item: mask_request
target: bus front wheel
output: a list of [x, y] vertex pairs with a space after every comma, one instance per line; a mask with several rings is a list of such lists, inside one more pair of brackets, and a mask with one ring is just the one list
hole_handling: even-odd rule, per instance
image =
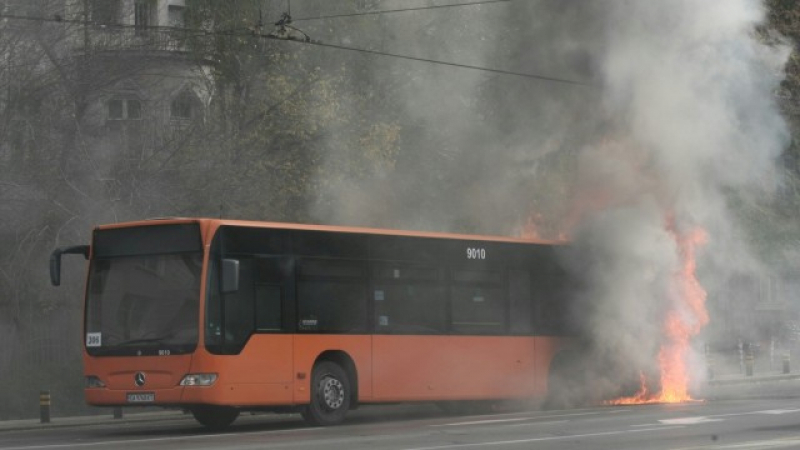
[[350, 381], [345, 371], [337, 364], [331, 361], [323, 361], [316, 364], [312, 372], [311, 389], [311, 400], [309, 405], [305, 407], [302, 413], [303, 418], [310, 424], [316, 426], [329, 426], [341, 423], [350, 407], [351, 391]]
[[210, 430], [217, 431], [223, 430], [233, 423], [239, 415], [239, 411], [237, 409], [230, 407], [207, 405], [193, 407], [191, 411], [195, 419], [202, 425]]

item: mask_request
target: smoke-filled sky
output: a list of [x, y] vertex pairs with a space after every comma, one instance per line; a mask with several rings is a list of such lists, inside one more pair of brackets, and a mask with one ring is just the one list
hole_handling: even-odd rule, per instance
[[[415, 155], [413, 161], [398, 164], [395, 174], [342, 186], [333, 207], [316, 211], [326, 221], [443, 230], [515, 233], [525, 228], [548, 237], [569, 234], [580, 257], [566, 263], [589, 283], [583, 305], [598, 352], [645, 371], [655, 370], [658, 347], [667, 344], [662, 318], [672, 310], [691, 328], [699, 328], [704, 319], [683, 302], [676, 280], [688, 261], [682, 245], [704, 231], [706, 240], [694, 242], [701, 261], [701, 284], [714, 296], [735, 277], [762, 270], [741, 237], [742, 230], [730, 206], [733, 199], [768, 196], [780, 181], [773, 164], [788, 142], [788, 132], [773, 99], [789, 48], [760, 42], [755, 29], [766, 17], [761, 0], [580, 1], [530, 0], [447, 14], [386, 19], [382, 24], [396, 38], [384, 44], [384, 51], [586, 82], [584, 86], [435, 66], [414, 67], [420, 78], [406, 81], [402, 109], [421, 124], [415, 135], [405, 134], [400, 153]], [[409, 61], [375, 62], [385, 73], [408, 69]], [[349, 45], [368, 45], [348, 36]], [[458, 25], [472, 23], [466, 31]]]

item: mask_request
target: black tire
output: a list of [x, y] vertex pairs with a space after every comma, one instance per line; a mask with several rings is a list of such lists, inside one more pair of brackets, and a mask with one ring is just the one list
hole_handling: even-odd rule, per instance
[[239, 415], [239, 410], [230, 407], [207, 405], [193, 407], [191, 411], [194, 417], [199, 423], [208, 429], [214, 431], [220, 431], [225, 429], [235, 421]]
[[331, 426], [341, 423], [350, 407], [352, 394], [350, 380], [345, 371], [337, 364], [331, 361], [321, 361], [313, 368], [311, 383], [311, 403], [303, 409], [302, 415], [308, 424], [315, 426]]

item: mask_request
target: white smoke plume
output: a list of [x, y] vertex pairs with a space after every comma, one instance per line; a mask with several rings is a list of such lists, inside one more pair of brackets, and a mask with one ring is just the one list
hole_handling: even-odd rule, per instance
[[[615, 368], [626, 367], [650, 372], [659, 371], [658, 348], [673, 345], [674, 338], [665, 329], [665, 317], [673, 313], [690, 329], [689, 338], [696, 336], [707, 319], [704, 311], [695, 311], [676, 289], [687, 263], [682, 245], [698, 229], [706, 230], [707, 242], [697, 249], [705, 265], [701, 279], [711, 296], [735, 274], [755, 270], [757, 265], [743, 239], [729, 200], [753, 192], [767, 193], [776, 183], [775, 161], [785, 146], [788, 134], [772, 94], [780, 82], [788, 48], [761, 44], [755, 30], [764, 19], [763, 5], [760, 1], [742, 0], [719, 2], [680, 0], [659, 2], [604, 2], [606, 41], [600, 63], [604, 115], [612, 125], [581, 151], [575, 204], [584, 211], [574, 212], [576, 246], [585, 263], [572, 266], [580, 274], [589, 274], [589, 286], [583, 303], [594, 307], [587, 324], [598, 353], [616, 360]], [[687, 364], [694, 359], [687, 347], [672, 364]], [[695, 380], [701, 369], [689, 366], [686, 376]]]
[[[789, 47], [764, 43], [758, 30], [765, 20], [764, 4], [759, 0], [570, 1], [530, 0], [482, 7], [468, 13], [442, 12], [381, 20], [383, 35], [403, 38], [383, 40], [382, 51], [503, 69], [586, 83], [578, 85], [434, 66], [411, 66], [407, 60], [372, 60], [382, 78], [399, 76], [403, 101], [399, 106], [410, 120], [403, 122], [396, 166], [372, 179], [328, 191], [328, 206], [313, 212], [324, 222], [486, 233], [516, 233], [531, 220], [545, 238], [569, 234], [577, 257], [566, 262], [574, 274], [587, 283], [576, 316], [581, 318], [595, 349], [610, 371], [657, 372], [660, 347], [671, 344], [663, 320], [674, 313], [695, 338], [707, 318], [681, 299], [694, 292], [694, 278], [685, 274], [695, 255], [700, 258], [699, 277], [709, 297], [719, 296], [737, 275], [762, 270], [745, 241], [732, 203], [738, 199], [768, 196], [779, 182], [774, 162], [788, 143], [788, 132], [772, 95], [782, 78]], [[368, 37], [354, 37], [347, 45], [370, 46]], [[684, 354], [683, 361], [696, 360], [691, 354]], [[693, 379], [698, 368], [688, 368]], [[330, 160], [342, 159], [333, 151]]]

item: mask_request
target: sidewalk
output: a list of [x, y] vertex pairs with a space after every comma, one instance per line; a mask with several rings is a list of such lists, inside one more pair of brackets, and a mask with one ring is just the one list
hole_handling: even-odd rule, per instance
[[0, 421], [0, 432], [9, 431], [17, 431], [67, 427], [94, 426], [104, 424], [112, 425], [115, 424], [123, 424], [132, 422], [155, 421], [190, 419], [192, 415], [187, 415], [179, 410], [169, 410], [145, 412], [129, 412], [123, 409], [123, 417], [119, 419], [115, 419], [111, 411], [107, 414], [86, 416], [62, 417], [51, 417], [50, 423], [41, 423], [39, 419], [29, 419]]
[[782, 361], [778, 360], [771, 363], [766, 359], [756, 360], [752, 370], [752, 376], [747, 376], [744, 372], [744, 366], [735, 360], [720, 364], [720, 359], [715, 359], [716, 363], [713, 368], [714, 377], [703, 384], [702, 391], [703, 396], [708, 399], [738, 399], [761, 398], [789, 398], [800, 397], [800, 371], [797, 370], [800, 365], [797, 361], [793, 361], [795, 367], [790, 367], [789, 373], [783, 373]]

